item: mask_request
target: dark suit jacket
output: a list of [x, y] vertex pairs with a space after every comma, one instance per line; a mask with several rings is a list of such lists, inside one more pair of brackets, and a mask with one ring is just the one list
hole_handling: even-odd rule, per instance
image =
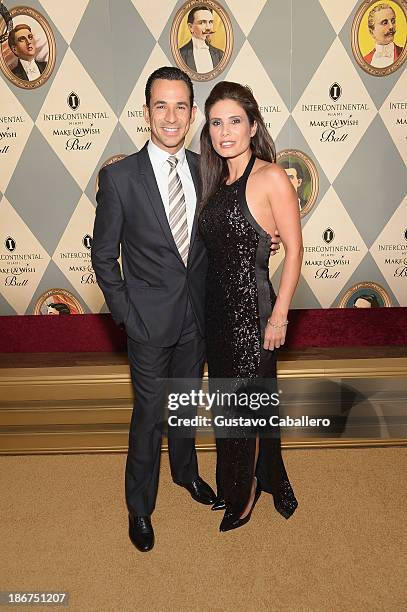
[[[192, 70], [196, 72], [196, 66], [193, 53], [193, 44], [192, 39], [189, 42], [179, 49], [181, 55], [186, 65]], [[224, 54], [223, 51], [209, 44], [209, 49], [213, 64], [213, 68], [215, 68], [221, 60]]]
[[[99, 186], [91, 255], [94, 271], [114, 320], [119, 324], [124, 323], [128, 335], [136, 341], [156, 346], [169, 346], [176, 343], [180, 336], [189, 295], [201, 334], [204, 335], [204, 309], [207, 257], [203, 241], [197, 234], [197, 214], [191, 234], [187, 267], [185, 267], [174, 241], [148, 153], [147, 143], [140, 151], [102, 169], [99, 175]], [[199, 156], [191, 151], [185, 151], [198, 198], [200, 193], [199, 172]], [[124, 281], [121, 276], [118, 261], [120, 246]]]
[[[12, 71], [14, 75], [22, 80], [28, 81], [29, 80], [27, 75], [20, 61], [19, 59], [17, 65]], [[46, 67], [47, 63], [48, 62], [45, 62], [35, 61], [40, 72], [42, 74]]]

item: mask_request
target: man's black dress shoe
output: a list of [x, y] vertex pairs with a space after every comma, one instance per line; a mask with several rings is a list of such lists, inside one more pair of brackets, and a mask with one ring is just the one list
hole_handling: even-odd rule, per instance
[[216, 499], [216, 500], [211, 509], [211, 510], [215, 511], [220, 510], [225, 510], [226, 506], [223, 496], [218, 496]]
[[195, 480], [188, 484], [177, 482], [175, 483], [181, 486], [188, 490], [194, 500], [200, 503], [207, 505], [213, 504], [216, 500], [216, 496], [214, 492], [211, 487], [198, 476]]
[[154, 545], [154, 532], [152, 526], [151, 521], [149, 516], [136, 516], [129, 512], [129, 537], [134, 546], [141, 552], [146, 552], [152, 549]]

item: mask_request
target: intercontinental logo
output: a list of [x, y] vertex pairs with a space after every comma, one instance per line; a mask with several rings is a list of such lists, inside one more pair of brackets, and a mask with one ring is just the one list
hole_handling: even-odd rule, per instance
[[[337, 102], [342, 94], [342, 88], [340, 84], [336, 82], [329, 88], [328, 95], [333, 102], [328, 102], [305, 104], [304, 102], [301, 106], [302, 112], [310, 113], [309, 128], [316, 128], [320, 133], [319, 142], [344, 142], [348, 137], [350, 132], [355, 126], [359, 126], [359, 120], [358, 113], [370, 110], [367, 102]], [[314, 118], [314, 113], [320, 115]]]
[[17, 129], [18, 125], [24, 123], [24, 117], [21, 115], [0, 115], [0, 156], [8, 153], [10, 149], [10, 144], [8, 143], [12, 140], [17, 139], [18, 135]]
[[375, 248], [376, 257], [380, 259], [380, 266], [384, 273], [386, 278], [390, 277], [407, 279], [407, 229], [399, 231], [400, 238], [398, 242], [387, 243], [379, 241], [376, 243]]
[[17, 248], [17, 242], [12, 236], [8, 236], [4, 241], [5, 251], [0, 252], [0, 271], [1, 285], [4, 287], [24, 287], [29, 286], [30, 278], [36, 275], [37, 271], [36, 264], [43, 259], [43, 254], [36, 252], [20, 252]]
[[264, 121], [266, 128], [271, 129], [275, 128], [275, 121], [270, 121], [268, 116], [277, 113], [282, 113], [282, 109], [281, 105], [277, 104], [265, 104], [259, 107], [260, 112], [265, 120]]
[[39, 129], [62, 163], [81, 188], [85, 190], [92, 175], [117, 123], [117, 117], [107, 101], [72, 50], [68, 48], [64, 56], [37, 118], [36, 125]]
[[339, 99], [342, 93], [342, 89], [340, 85], [339, 84], [335, 82], [330, 88], [329, 93], [330, 98], [335, 102]]
[[292, 112], [293, 117], [331, 184], [333, 183], [378, 112], [368, 92], [338, 37], [332, 44]]
[[333, 230], [331, 229], [333, 228], [327, 228], [323, 233], [323, 239], [326, 244], [329, 244], [333, 240], [335, 235]]
[[304, 266], [312, 268], [314, 279], [339, 279], [343, 268], [351, 265], [351, 259], [352, 255], [360, 251], [358, 244], [335, 244], [335, 232], [331, 227], [327, 227], [322, 233], [321, 237], [323, 241], [319, 244], [309, 245], [304, 247], [305, 260], [304, 261]]
[[129, 108], [126, 115], [128, 119], [136, 119], [137, 121], [135, 125], [135, 129], [136, 133], [141, 134], [147, 134], [151, 131], [149, 126], [145, 123], [144, 118], [144, 113], [142, 108], [137, 109], [135, 108]]
[[66, 139], [65, 148], [66, 151], [79, 151], [88, 150], [92, 147], [93, 141], [93, 136], [101, 134], [101, 127], [98, 123], [98, 121], [109, 119], [107, 112], [99, 111], [101, 112], [75, 112], [80, 104], [79, 96], [72, 91], [67, 97], [67, 106], [74, 112], [66, 112], [54, 114], [43, 113], [43, 122], [64, 122], [66, 125], [62, 127], [57, 127], [53, 129], [52, 134], [55, 137], [60, 137]]
[[74, 250], [70, 251], [64, 250], [58, 251], [57, 248], [56, 256], [63, 265], [58, 264], [63, 270], [65, 274], [69, 279], [73, 286], [84, 285], [93, 285], [97, 284], [95, 274], [91, 262], [91, 252], [92, 238], [90, 234], [85, 234], [81, 239], [81, 245], [85, 250]]
[[5, 193], [11, 177], [14, 172], [30, 134], [34, 124], [31, 118], [17, 99], [12, 91], [10, 86], [0, 78], [0, 183], [0, 192]]
[[12, 253], [15, 249], [16, 248], [16, 244], [15, 240], [11, 237], [7, 237], [5, 241], [5, 246], [8, 251]]
[[304, 253], [302, 274], [323, 308], [331, 307], [336, 301], [338, 295], [357, 268], [368, 250], [366, 246], [334, 189], [330, 187], [318, 205], [318, 209], [304, 226], [303, 231]]
[[82, 194], [75, 210], [51, 258], [81, 299], [89, 308], [91, 312], [99, 312], [104, 302], [103, 295], [97, 283], [96, 276], [92, 266], [91, 257], [91, 251], [93, 238], [92, 234], [95, 215], [95, 208], [86, 194]]
[[[390, 111], [407, 111], [407, 102], [403, 102], [399, 101], [397, 102], [393, 102], [389, 101], [389, 107], [388, 107]], [[396, 125], [407, 125], [407, 117], [405, 113], [402, 115], [400, 114], [399, 116], [395, 117], [395, 121]]]
[[88, 234], [86, 234], [83, 238], [82, 243], [85, 248], [89, 250], [91, 249], [92, 243], [92, 237]]
[[80, 103], [80, 101], [79, 97], [75, 92], [71, 92], [68, 97], [67, 100], [68, 105], [71, 109], [75, 111], [79, 107]]
[[406, 197], [389, 221], [370, 249], [371, 254], [386, 281], [396, 297], [400, 306], [407, 306], [407, 229], [406, 225], [407, 211], [407, 197]]
[[405, 164], [407, 164], [407, 101], [406, 97], [407, 77], [407, 72], [405, 69], [402, 75], [383, 104], [380, 110], [380, 114], [389, 132], [391, 137], [401, 156]]
[[8, 85], [4, 82], [0, 80], [0, 169], [0, 192], [5, 192], [28, 138], [33, 125], [33, 121], [18, 102], [12, 93]]
[[24, 314], [42, 277], [50, 261], [50, 256], [11, 205], [7, 198], [3, 196], [1, 202], [1, 220], [0, 227], [2, 231], [0, 237], [0, 293], [18, 314]]

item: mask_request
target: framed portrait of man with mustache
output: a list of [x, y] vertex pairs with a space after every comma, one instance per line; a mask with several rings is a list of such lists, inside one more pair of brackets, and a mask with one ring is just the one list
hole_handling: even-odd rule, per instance
[[48, 22], [43, 15], [31, 7], [19, 6], [9, 10], [12, 26], [9, 30], [7, 37], [3, 37], [0, 50], [0, 68], [5, 76], [14, 84], [23, 89], [34, 89], [43, 85], [50, 77], [55, 66], [56, 52], [56, 45], [54, 35]]
[[362, 69], [374, 76], [386, 76], [398, 70], [407, 58], [407, 0], [365, 0], [357, 9], [353, 23], [351, 35], [352, 41], [352, 48], [356, 61]]
[[233, 48], [233, 33], [230, 19], [225, 10], [215, 2], [211, 0], [202, 1], [198, 0], [191, 0], [183, 5], [176, 14], [171, 29], [171, 48], [176, 64], [194, 80], [199, 81], [207, 81], [211, 80], [220, 74], [228, 64]]

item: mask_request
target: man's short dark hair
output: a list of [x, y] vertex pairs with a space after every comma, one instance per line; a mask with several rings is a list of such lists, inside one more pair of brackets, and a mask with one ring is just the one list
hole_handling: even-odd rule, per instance
[[194, 21], [194, 16], [197, 11], [204, 10], [210, 11], [213, 15], [213, 11], [209, 6], [203, 5], [198, 5], [193, 8], [189, 13], [187, 19], [187, 23], [192, 24]]
[[71, 312], [68, 306], [64, 303], [49, 303], [48, 306], [58, 311], [59, 315], [69, 315], [72, 313]]
[[8, 44], [11, 50], [13, 48], [12, 47], [17, 45], [16, 34], [19, 30], [26, 29], [32, 32], [31, 27], [25, 24], [18, 24], [9, 32], [8, 39]]
[[173, 81], [184, 81], [187, 86], [189, 90], [190, 96], [190, 108], [192, 109], [194, 98], [194, 94], [192, 82], [189, 76], [185, 72], [180, 69], [176, 67], [161, 67], [154, 71], [148, 78], [145, 89], [145, 98], [147, 107], [149, 107], [150, 102], [151, 98], [151, 93], [152, 85], [155, 80], [161, 79]]
[[283, 168], [287, 170], [291, 168], [295, 169], [297, 174], [297, 178], [302, 180], [304, 178], [303, 176], [303, 172], [300, 164], [296, 162], [290, 162], [289, 160], [285, 160], [278, 164]]

